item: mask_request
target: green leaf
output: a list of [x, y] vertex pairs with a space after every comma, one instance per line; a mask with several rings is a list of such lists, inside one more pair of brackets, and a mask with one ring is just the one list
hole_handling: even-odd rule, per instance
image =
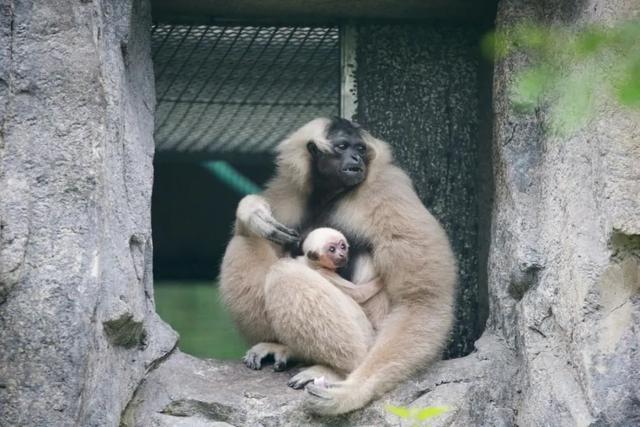
[[451, 410], [451, 408], [447, 406], [431, 406], [433, 407], [428, 407], [420, 409], [416, 416], [418, 420], [423, 421], [430, 418], [440, 415]]
[[402, 418], [408, 418], [410, 415], [410, 409], [406, 407], [401, 407], [390, 405], [386, 405], [386, 407], [387, 411]]
[[511, 96], [511, 100], [517, 108], [527, 111], [531, 111], [539, 103], [540, 99], [549, 85], [553, 82], [554, 76], [546, 66], [537, 66], [524, 70], [518, 74], [512, 87]]
[[575, 45], [573, 47], [577, 56], [582, 57], [593, 55], [598, 49], [604, 45], [607, 40], [607, 35], [605, 31], [594, 27], [587, 28], [576, 35]]
[[616, 90], [616, 96], [620, 103], [626, 106], [638, 108], [640, 107], [640, 59], [637, 59], [632, 65], [628, 67], [628, 71], [623, 78], [618, 84]]
[[509, 42], [503, 33], [497, 32], [490, 32], [482, 37], [480, 45], [482, 55], [486, 58], [493, 61], [504, 58], [508, 54], [509, 48]]
[[549, 29], [542, 28], [541, 26], [534, 25], [528, 24], [530, 25], [523, 25], [516, 28], [513, 38], [516, 43], [526, 48], [541, 52], [546, 50], [555, 43], [557, 43], [557, 37], [555, 33]]
[[572, 133], [585, 124], [593, 117], [594, 101], [593, 97], [596, 78], [593, 68], [587, 67], [579, 71], [578, 69], [562, 80], [562, 86], [557, 88], [558, 97], [551, 110], [551, 127], [554, 132], [560, 135], [567, 135]]

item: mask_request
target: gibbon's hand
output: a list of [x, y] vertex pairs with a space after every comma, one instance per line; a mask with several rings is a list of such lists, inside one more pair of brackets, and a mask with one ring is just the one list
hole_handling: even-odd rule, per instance
[[280, 223], [271, 216], [271, 214], [265, 214], [261, 212], [257, 212], [254, 219], [254, 223], [262, 232], [261, 234], [267, 239], [282, 246], [289, 245], [298, 245], [300, 237], [297, 231], [286, 226]]
[[297, 231], [286, 226], [277, 221], [273, 216], [269, 204], [263, 197], [255, 195], [249, 195], [242, 199], [238, 207], [236, 215], [239, 220], [251, 231], [255, 234], [282, 246], [298, 244], [300, 236]]

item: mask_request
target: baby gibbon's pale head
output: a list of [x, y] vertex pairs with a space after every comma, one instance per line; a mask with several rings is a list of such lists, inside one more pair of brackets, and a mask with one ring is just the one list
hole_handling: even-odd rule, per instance
[[342, 233], [337, 230], [330, 228], [318, 228], [309, 233], [304, 241], [302, 247], [304, 253], [308, 260], [317, 265], [333, 270], [342, 267], [347, 264], [349, 246], [345, 237]]

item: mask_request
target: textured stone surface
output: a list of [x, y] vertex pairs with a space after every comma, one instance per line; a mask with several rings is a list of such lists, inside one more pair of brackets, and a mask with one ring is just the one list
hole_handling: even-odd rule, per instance
[[150, 200], [152, 179], [154, 86], [149, 48], [150, 11], [146, 1], [0, 1], [0, 425], [117, 425], [121, 413], [147, 369], [175, 345], [176, 336], [154, 313], [151, 260]]
[[[433, 425], [640, 425], [640, 116], [606, 103], [594, 122], [573, 137], [559, 138], [543, 134], [544, 109], [530, 116], [516, 116], [507, 101], [506, 87], [526, 58], [512, 57], [495, 66], [493, 164], [495, 187], [488, 270], [489, 319], [486, 330], [469, 356], [439, 362], [360, 412], [333, 419], [310, 419], [300, 409], [305, 394], [286, 388], [288, 373], [253, 372], [236, 363], [196, 359], [174, 351], [175, 334], [158, 319], [153, 310], [149, 216], [154, 96], [148, 42], [148, 10], [145, 2], [68, 2], [59, 0], [0, 2], [0, 425], [224, 426], [237, 425], [404, 425], [384, 409], [385, 403], [422, 407], [445, 404], [454, 409], [434, 421]], [[399, 161], [412, 170], [423, 198], [433, 197], [433, 209], [446, 217], [441, 187], [429, 182], [429, 168], [442, 168], [438, 162], [423, 168], [416, 163], [432, 146], [441, 150], [454, 139], [473, 152], [470, 134], [476, 115], [458, 102], [442, 102], [456, 91], [430, 97], [422, 86], [403, 92], [396, 86], [388, 100], [423, 94], [425, 112], [446, 121], [469, 110], [469, 122], [423, 127], [415, 109], [387, 120], [375, 105], [363, 106], [380, 124], [379, 133], [393, 142], [411, 135], [411, 144], [397, 143]], [[497, 21], [500, 28], [529, 18], [571, 26], [591, 22], [611, 23], [640, 13], [639, 0], [544, 1], [506, 0], [500, 3]], [[369, 35], [379, 43], [397, 33], [405, 43], [394, 56], [416, 51], [403, 29], [373, 26]], [[447, 32], [438, 51], [452, 60], [471, 53], [466, 42]], [[440, 80], [448, 84], [477, 74], [462, 66], [459, 74]], [[442, 34], [443, 28], [416, 33], [415, 44]], [[407, 75], [428, 78], [411, 70], [394, 71], [399, 81]], [[426, 146], [415, 143], [422, 130], [433, 140]], [[479, 149], [462, 160], [482, 163]], [[436, 133], [449, 131], [461, 138], [438, 137]], [[469, 188], [456, 186], [473, 203]], [[429, 70], [436, 74], [447, 71], [442, 64]], [[408, 68], [425, 66], [418, 58]], [[469, 168], [459, 172], [469, 181]], [[384, 92], [385, 85], [369, 89]]]
[[[518, 381], [522, 388], [517, 420], [519, 425], [639, 425], [640, 419], [640, 219], [640, 114], [622, 111], [611, 103], [604, 106], [593, 123], [571, 137], [552, 137], [542, 131], [547, 114], [543, 109], [529, 116], [515, 115], [507, 101], [506, 87], [526, 58], [513, 57], [496, 66], [494, 95], [496, 112], [494, 149], [495, 199], [489, 267], [490, 311], [489, 328], [499, 330], [513, 349], [517, 351], [522, 364]], [[502, 28], [528, 19], [571, 26], [589, 23], [611, 23], [640, 14], [640, 1], [539, 2], [513, 0], [500, 3], [497, 21]]]
[[483, 273], [486, 263], [486, 253], [481, 248], [479, 236], [486, 238], [490, 207], [488, 199], [490, 136], [479, 123], [481, 90], [479, 85], [480, 65], [477, 47], [481, 31], [476, 27], [433, 24], [417, 25], [362, 25], [358, 30], [356, 81], [358, 92], [357, 120], [367, 129], [393, 146], [395, 159], [410, 174], [418, 194], [425, 205], [443, 225], [450, 239], [458, 261], [459, 281], [457, 320], [447, 353], [450, 358], [468, 354], [482, 331], [486, 318], [486, 277]]
[[[488, 425], [512, 425], [515, 411], [504, 405], [510, 395], [511, 381], [516, 371], [512, 355], [497, 338], [487, 335], [477, 343], [478, 351], [464, 358], [444, 361], [363, 410], [344, 416], [328, 418], [313, 418], [302, 411], [305, 392], [293, 390], [286, 385], [288, 378], [296, 372], [274, 373], [269, 365], [261, 371], [251, 371], [237, 362], [223, 362], [211, 360], [200, 360], [179, 352], [172, 355], [146, 378], [121, 420], [126, 427], [215, 426], [227, 425], [276, 426], [324, 425], [375, 426], [412, 425], [385, 410], [387, 404], [415, 407], [425, 407], [435, 405], [449, 405], [453, 410], [435, 419], [429, 425], [478, 425], [476, 420], [481, 419]], [[476, 405], [479, 398], [486, 403]]]
[[[288, 374], [256, 373], [213, 361], [195, 361], [177, 353], [147, 378], [126, 414], [127, 425], [141, 425], [150, 418], [157, 426], [174, 425], [177, 419], [185, 425], [220, 425], [215, 423], [263, 425], [403, 425], [384, 410], [384, 403], [422, 407], [445, 404], [455, 409], [433, 423], [437, 425], [494, 425], [498, 426], [575, 425], [640, 425], [640, 196], [640, 116], [621, 110], [613, 104], [606, 104], [590, 125], [571, 137], [556, 137], [543, 133], [546, 112], [542, 109], [529, 116], [516, 115], [508, 101], [506, 88], [527, 58], [514, 56], [496, 65], [494, 82], [494, 110], [493, 167], [495, 187], [488, 270], [489, 320], [484, 334], [476, 344], [479, 350], [466, 357], [440, 362], [360, 412], [336, 419], [306, 419], [300, 407], [304, 395], [284, 388]], [[639, 1], [546, 2], [509, 0], [500, 3], [497, 21], [501, 28], [529, 19], [572, 26], [590, 22], [614, 23], [623, 17], [638, 16]], [[425, 146], [415, 143], [423, 121], [404, 118], [390, 110], [389, 120], [377, 106], [362, 104], [358, 107], [377, 119], [381, 135], [393, 141], [411, 136], [410, 143], [397, 143], [399, 161], [414, 171], [419, 192], [425, 197], [431, 194], [422, 187], [430, 172], [411, 164], [433, 146], [438, 147], [448, 139], [427, 134], [431, 143]], [[384, 85], [381, 80], [375, 91], [385, 91], [385, 99], [405, 104], [424, 89], [417, 86], [403, 92], [400, 87]], [[404, 30], [375, 27], [368, 29], [383, 39]], [[400, 53], [387, 50], [384, 56], [392, 65]], [[408, 71], [385, 71], [400, 82]], [[443, 201], [442, 195], [432, 198], [435, 212]], [[405, 114], [411, 118], [419, 113], [410, 111]], [[425, 131], [441, 128], [427, 125]], [[449, 117], [437, 111], [443, 121]]]

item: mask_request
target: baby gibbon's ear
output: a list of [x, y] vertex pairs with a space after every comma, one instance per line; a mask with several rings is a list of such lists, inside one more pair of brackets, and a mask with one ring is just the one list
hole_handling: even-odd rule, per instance
[[307, 258], [308, 258], [311, 260], [315, 261], [319, 259], [319, 255], [317, 252], [313, 251], [308, 251], [306, 254]]

